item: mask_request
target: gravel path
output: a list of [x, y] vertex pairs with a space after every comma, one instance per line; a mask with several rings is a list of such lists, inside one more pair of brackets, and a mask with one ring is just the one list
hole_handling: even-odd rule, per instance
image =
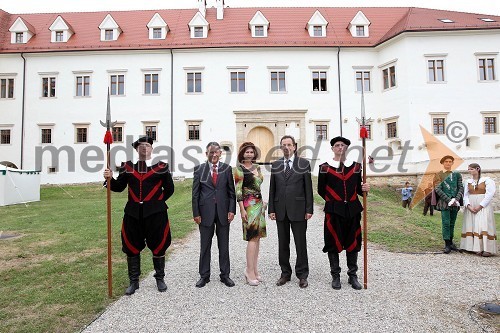
[[[347, 283], [345, 254], [341, 254], [341, 275], [342, 289], [337, 291], [332, 289], [327, 255], [321, 251], [323, 244], [323, 214], [320, 207], [316, 207], [307, 231], [310, 272], [308, 289], [299, 289], [297, 277], [293, 276], [291, 282], [281, 287], [274, 285], [280, 274], [278, 258], [276, 227], [272, 221], [268, 221], [268, 237], [261, 241], [260, 270], [265, 282], [256, 288], [245, 284], [244, 274], [246, 242], [242, 240], [241, 221], [238, 214], [232, 224], [230, 237], [231, 277], [236, 283], [235, 287], [229, 288], [219, 282], [216, 239], [213, 244], [211, 281], [203, 288], [194, 288], [198, 277], [199, 234], [196, 230], [185, 242], [177, 245], [166, 265], [167, 293], [157, 292], [152, 272], [141, 281], [140, 288], [133, 296], [120, 298], [82, 332], [92, 332], [453, 332], [482, 332], [481, 328], [469, 315], [469, 309], [475, 304], [500, 298], [500, 257], [483, 258], [472, 255], [453, 253], [449, 255], [439, 254], [414, 254], [390, 253], [369, 245], [368, 290], [355, 291]], [[362, 283], [363, 261], [360, 254], [358, 276]], [[296, 259], [292, 239], [292, 268]], [[143, 259], [149, 258], [151, 254], [144, 250]]]

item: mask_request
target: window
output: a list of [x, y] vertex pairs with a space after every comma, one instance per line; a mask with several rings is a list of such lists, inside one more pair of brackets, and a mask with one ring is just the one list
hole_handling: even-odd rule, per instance
[[76, 96], [82, 97], [86, 96], [90, 96], [90, 76], [77, 76], [76, 79]]
[[5, 99], [10, 98], [8, 99], [14, 98], [14, 79], [10, 78], [6, 78], [4, 79], [0, 79], [0, 98]]
[[200, 72], [191, 72], [187, 73], [187, 92], [190, 93], [201, 93], [202, 91], [202, 73]]
[[363, 26], [356, 26], [356, 36], [361, 37], [365, 36], [365, 27]]
[[322, 26], [314, 26], [313, 29], [313, 36], [318, 37], [324, 36], [323, 35], [323, 33]]
[[231, 92], [245, 92], [246, 90], [246, 73], [244, 72], [230, 72], [231, 86]]
[[15, 34], [16, 40], [15, 38], [16, 42], [17, 43], [23, 43], [23, 36], [24, 36], [23, 32], [18, 32]]
[[428, 81], [431, 82], [440, 82], [444, 81], [444, 60], [428, 60]]
[[315, 127], [316, 136], [316, 140], [327, 140], [328, 138], [328, 131], [327, 133], [328, 126], [325, 124], [316, 124]]
[[55, 41], [58, 42], [63, 42], [64, 40], [64, 36], [63, 31], [56, 31], [55, 34]]
[[105, 32], [105, 36], [104, 36], [106, 41], [112, 41], [113, 39], [114, 34], [113, 33], [113, 29], [106, 29]]
[[480, 58], [479, 61], [479, 73], [480, 81], [488, 81], [495, 80], [495, 76], [494, 59], [492, 58]]
[[490, 18], [481, 18], [479, 19], [485, 22], [496, 22], [496, 21]]
[[47, 173], [57, 173], [57, 167], [48, 167], [47, 169]]
[[327, 75], [326, 71], [313, 71], [312, 74], [312, 79], [313, 91], [327, 91]]
[[395, 122], [391, 122], [387, 123], [387, 138], [397, 138], [397, 123]]
[[87, 143], [88, 135], [88, 128], [86, 127], [76, 127], [76, 143]]
[[111, 95], [124, 95], [124, 75], [112, 75], [110, 76], [111, 86]]
[[0, 131], [0, 144], [10, 144], [11, 142], [11, 130], [9, 129], [3, 129], [1, 130]]
[[271, 91], [274, 92], [285, 92], [286, 90], [285, 77], [285, 72], [283, 71], [272, 71], [271, 74]]
[[433, 132], [436, 136], [437, 135], [445, 134], [446, 129], [445, 126], [445, 118], [443, 117], [434, 117], [433, 120]]
[[145, 74], [144, 77], [144, 94], [158, 94], [158, 74]]
[[261, 26], [255, 26], [255, 36], [258, 37], [262, 37], [266, 36], [264, 34], [264, 26], [260, 25]]
[[450, 19], [440, 19], [438, 20], [444, 23], [454, 23], [454, 21]]
[[42, 97], [56, 97], [56, 78], [54, 77], [43, 77], [42, 80]]
[[157, 141], [157, 126], [155, 125], [146, 125], [145, 128], [145, 134], [153, 139], [153, 141]]
[[487, 134], [496, 134], [497, 132], [497, 117], [495, 116], [485, 116], [484, 119], [484, 133]]
[[153, 28], [153, 39], [161, 39], [162, 37], [162, 29], [160, 28]]
[[391, 66], [389, 67], [384, 69], [383, 72], [383, 83], [384, 89], [387, 89], [392, 88], [396, 86], [396, 81], [395, 66]]
[[200, 126], [199, 124], [196, 124], [192, 125], [188, 125], [188, 140], [200, 140]]
[[194, 37], [197, 38], [203, 38], [203, 27], [194, 27]]
[[362, 89], [366, 91], [371, 91], [370, 78], [370, 71], [356, 71], [356, 91], [361, 93]]
[[112, 129], [112, 133], [113, 141], [116, 142], [123, 142], [123, 127], [121, 126], [114, 126]]
[[44, 144], [48, 144], [52, 143], [52, 129], [48, 128], [42, 128], [41, 131], [41, 143]]

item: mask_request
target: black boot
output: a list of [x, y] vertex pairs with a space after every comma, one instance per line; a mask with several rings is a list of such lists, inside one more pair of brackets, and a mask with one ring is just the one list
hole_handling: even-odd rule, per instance
[[357, 264], [358, 252], [346, 252], [348, 271], [347, 273], [349, 277], [348, 282], [350, 285], [351, 283], [352, 288], [358, 290], [362, 289], [362, 285], [358, 282], [357, 275], [358, 266]]
[[165, 257], [163, 256], [161, 257], [153, 257], [153, 261], [155, 272], [154, 276], [156, 280], [157, 287], [160, 292], [163, 292], [167, 290], [167, 286], [164, 281], [164, 277], [165, 275], [164, 271], [165, 265]]
[[328, 257], [329, 259], [332, 278], [332, 285], [331, 283], [332, 288], [337, 290], [341, 289], [340, 275], [341, 269], [339, 265], [339, 254], [335, 252], [328, 252]]
[[451, 237], [450, 240], [450, 249], [453, 251], [459, 251], [459, 250], [453, 242], [453, 237]]
[[449, 254], [451, 251], [451, 241], [449, 240], [445, 240], [445, 247], [443, 251], [445, 254]]
[[127, 257], [128, 271], [128, 272], [130, 283], [129, 287], [125, 290], [125, 295], [130, 295], [134, 294], [137, 289], [139, 289], [139, 277], [141, 273], [140, 266], [140, 255], [136, 255], [138, 256], [131, 257]]

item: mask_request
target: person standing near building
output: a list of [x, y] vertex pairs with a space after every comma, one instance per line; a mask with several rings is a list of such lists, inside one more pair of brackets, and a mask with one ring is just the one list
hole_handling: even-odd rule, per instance
[[401, 189], [402, 199], [402, 207], [405, 208], [411, 209], [410, 205], [412, 200], [412, 194], [413, 188], [411, 187], [409, 182], [405, 182], [405, 187]]
[[246, 280], [249, 285], [256, 286], [263, 280], [258, 271], [258, 260], [260, 244], [260, 239], [267, 236], [265, 215], [266, 203], [262, 200], [261, 187], [264, 178], [261, 172], [260, 166], [254, 163], [259, 157], [256, 146], [251, 142], [245, 142], [239, 147], [238, 159], [239, 165], [233, 169], [233, 174], [236, 186], [236, 195], [242, 220], [243, 234], [243, 239], [247, 241], [246, 256], [246, 267], [244, 273]]
[[430, 216], [433, 216], [434, 212], [434, 208], [432, 204], [432, 194], [433, 188], [432, 183], [429, 183], [427, 187], [427, 188], [424, 189], [424, 202], [423, 215], [426, 216], [429, 210]]
[[490, 177], [481, 177], [481, 169], [480, 165], [476, 163], [471, 163], [468, 168], [471, 178], [466, 181], [464, 192], [464, 205], [465, 209], [464, 214], [460, 248], [466, 251], [473, 252], [484, 257], [488, 257], [497, 254], [496, 237], [497, 239], [494, 211], [491, 203], [496, 191], [496, 186], [494, 181]]
[[196, 284], [198, 288], [204, 287], [210, 280], [211, 251], [212, 239], [215, 231], [217, 238], [219, 254], [220, 277], [220, 281], [230, 288], [235, 285], [230, 276], [229, 237], [229, 229], [231, 221], [233, 220], [236, 209], [236, 199], [232, 168], [227, 164], [220, 161], [222, 151], [218, 142], [210, 142], [206, 147], [206, 153], [207, 161], [195, 167], [192, 189], [192, 209], [194, 222], [199, 226], [200, 236], [200, 247], [199, 270], [200, 278]]
[[167, 291], [167, 286], [164, 281], [165, 253], [171, 242], [170, 222], [168, 218], [166, 201], [174, 194], [174, 184], [167, 163], [159, 162], [153, 165], [151, 159], [153, 139], [146, 136], [139, 139], [132, 144], [138, 153], [138, 162], [134, 164], [131, 160], [122, 164], [117, 179], [112, 178], [112, 171], [107, 168], [104, 172], [104, 178], [110, 180], [111, 191], [122, 192], [128, 185], [128, 200], [125, 207], [121, 233], [122, 243], [122, 250], [127, 256], [128, 272], [130, 283], [124, 295], [132, 295], [139, 287], [139, 278], [141, 273], [140, 260], [140, 252], [147, 246], [152, 251], [157, 289], [161, 292]]
[[447, 155], [440, 159], [440, 162], [443, 166], [444, 170], [436, 174], [434, 178], [435, 191], [438, 198], [436, 204], [436, 210], [441, 211], [442, 225], [442, 237], [445, 242], [444, 253], [448, 254], [452, 251], [450, 250], [457, 251], [459, 250], [453, 242], [454, 228], [458, 212], [460, 209], [460, 201], [463, 197], [464, 190], [462, 181], [462, 177], [460, 173], [451, 171], [454, 161], [454, 156]]
[[324, 245], [323, 252], [328, 253], [332, 278], [332, 289], [341, 289], [339, 255], [344, 250], [346, 251], [348, 282], [355, 290], [363, 289], [357, 278], [358, 265], [357, 264], [358, 254], [361, 249], [362, 242], [361, 225], [361, 214], [363, 207], [357, 196], [363, 196], [363, 192], [368, 192], [370, 188], [369, 184], [362, 184], [361, 164], [353, 161], [346, 161], [346, 152], [350, 144], [350, 140], [338, 135], [330, 141], [334, 157], [320, 165], [318, 180], [318, 194], [325, 200]]
[[297, 256], [295, 268], [295, 273], [299, 281], [299, 288], [305, 288], [309, 285], [307, 280], [309, 272], [306, 235], [307, 227], [307, 221], [313, 216], [313, 197], [310, 162], [305, 159], [296, 156], [296, 142], [292, 136], [286, 135], [280, 139], [280, 144], [284, 157], [272, 163], [268, 208], [270, 220], [276, 220], [279, 246], [279, 262], [281, 269], [281, 275], [275, 285], [282, 286], [291, 280], [292, 270], [290, 263], [290, 227], [294, 238]]

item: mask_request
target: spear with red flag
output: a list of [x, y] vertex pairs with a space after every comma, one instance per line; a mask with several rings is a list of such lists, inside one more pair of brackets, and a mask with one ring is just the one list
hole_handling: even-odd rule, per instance
[[[364, 98], [364, 84], [361, 88], [361, 109], [360, 132], [360, 137], [362, 141], [363, 158], [362, 163], [362, 181], [364, 185], [366, 182], [366, 138], [368, 138], [368, 132], [366, 126], [366, 122]], [[363, 235], [364, 269], [364, 278], [363, 282], [364, 286], [364, 289], [367, 289], [367, 231], [367, 193], [363, 192]]]
[[[106, 180], [107, 196], [107, 239], [108, 243], [107, 250], [108, 278], [108, 295], [111, 299], [112, 295], [112, 271], [111, 248], [111, 189], [110, 191], [111, 184], [111, 180], [109, 176]], [[106, 144], [107, 150], [107, 164], [106, 162], [107, 169], [110, 169], [110, 146], [113, 142], [113, 138], [111, 132], [112, 127], [116, 124], [116, 121], [111, 123], [110, 98], [110, 93], [108, 87], [107, 102], [107, 106], [106, 121], [104, 122], [100, 121], [101, 125], [106, 128], [106, 132], [104, 138], [104, 144]]]

